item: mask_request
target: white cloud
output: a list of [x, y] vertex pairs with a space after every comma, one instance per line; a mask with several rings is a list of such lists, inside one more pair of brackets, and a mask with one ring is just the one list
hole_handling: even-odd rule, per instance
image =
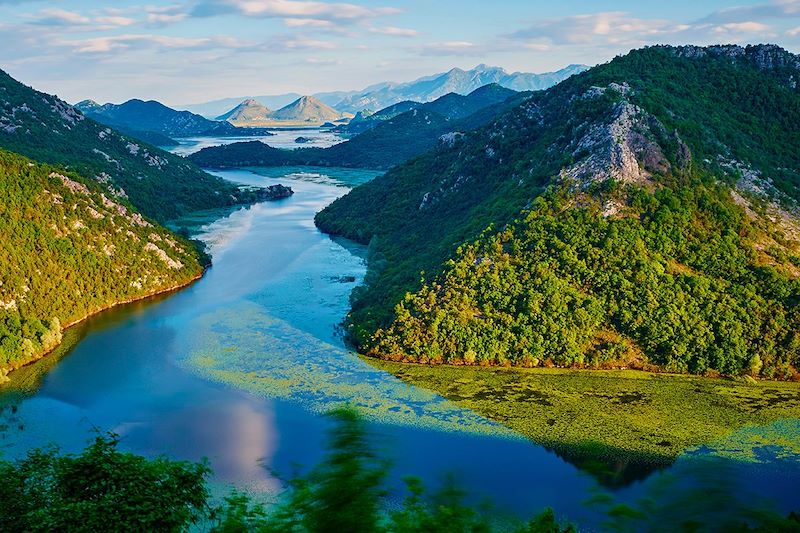
[[769, 25], [757, 22], [750, 21], [746, 22], [727, 23], [714, 26], [712, 30], [716, 33], [728, 33], [732, 32], [737, 33], [767, 33], [771, 28]]
[[772, 19], [781, 19], [789, 17], [800, 17], [800, 0], [776, 0], [772, 2], [745, 6], [740, 6], [721, 9], [711, 14], [699, 21], [715, 24], [722, 24], [765, 20]]
[[370, 33], [386, 35], [390, 36], [411, 37], [415, 37], [419, 35], [419, 31], [412, 29], [395, 27], [393, 26], [385, 26], [383, 27], [372, 27], [368, 29]]
[[33, 23], [41, 25], [57, 26], [70, 25], [83, 25], [90, 24], [93, 20], [76, 12], [66, 10], [58, 8], [43, 9], [37, 14], [31, 17]]
[[649, 19], [637, 18], [626, 12], [602, 12], [545, 20], [506, 36], [511, 40], [523, 42], [527, 45], [537, 47], [549, 45], [559, 46], [570, 45], [625, 47], [631, 48], [651, 44], [658, 44], [666, 42], [681, 43], [708, 44], [722, 40], [729, 42], [739, 42], [754, 38], [770, 38], [775, 36], [774, 29], [768, 24], [752, 20], [743, 20], [736, 22], [713, 22], [709, 16], [701, 21], [687, 23], [664, 19]]
[[286, 38], [273, 40], [271, 44], [265, 45], [268, 50], [281, 49], [287, 51], [310, 50], [330, 50], [336, 48], [335, 44], [329, 41], [320, 40], [303, 36], [291, 36]]
[[339, 60], [333, 59], [310, 58], [306, 58], [305, 61], [306, 64], [318, 66], [331, 66], [340, 64]]
[[82, 54], [99, 54], [134, 48], [157, 48], [173, 50], [203, 49], [212, 48], [244, 48], [251, 46], [228, 37], [216, 37], [194, 38], [176, 37], [148, 34], [127, 34], [114, 36], [84, 39], [64, 40], [56, 43], [73, 49], [74, 52]]
[[247, 16], [270, 18], [304, 18], [320, 20], [343, 21], [355, 22], [360, 20], [399, 13], [398, 9], [390, 7], [378, 7], [374, 8], [348, 3], [333, 3], [299, 0], [202, 0], [195, 7], [192, 13], [196, 16], [210, 16], [223, 14], [236, 13]]
[[634, 40], [642, 40], [675, 31], [676, 25], [670, 21], [658, 19], [641, 19], [633, 17], [628, 13], [620, 12], [601, 12], [554, 19], [548, 19], [537, 23], [530, 27], [513, 33], [510, 37], [516, 40], [545, 40], [554, 44], [590, 44], [598, 41], [615, 42]]
[[136, 24], [136, 20], [132, 18], [120, 16], [103, 16], [101, 17], [97, 17], [94, 21], [100, 24], [109, 26], [120, 27], [130, 26]]
[[335, 23], [330, 20], [311, 19], [295, 18], [285, 18], [284, 23], [290, 27], [308, 27], [317, 28], [332, 29], [336, 27]]
[[430, 56], [450, 56], [473, 55], [479, 54], [481, 50], [478, 46], [471, 42], [467, 41], [448, 41], [444, 42], [440, 42], [428, 43], [417, 49], [421, 55]]
[[146, 14], [147, 23], [161, 25], [172, 24], [184, 21], [189, 17], [188, 6], [179, 4], [164, 6], [145, 6], [144, 10]]

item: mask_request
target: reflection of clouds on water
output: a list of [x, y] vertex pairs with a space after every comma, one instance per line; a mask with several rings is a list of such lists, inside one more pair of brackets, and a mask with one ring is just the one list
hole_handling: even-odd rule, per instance
[[134, 444], [137, 450], [147, 450], [150, 455], [170, 452], [176, 455], [182, 451], [196, 451], [189, 459], [197, 462], [206, 456], [210, 461], [216, 476], [238, 485], [261, 491], [277, 491], [281, 485], [262, 465], [271, 463], [278, 445], [278, 436], [273, 409], [256, 409], [251, 400], [243, 397], [240, 401], [230, 401], [180, 405], [156, 418], [119, 424], [114, 431], [123, 437], [123, 444], [127, 446]]
[[207, 252], [213, 256], [217, 256], [220, 254], [237, 240], [247, 234], [251, 230], [255, 214], [253, 208], [248, 209], [243, 208], [226, 217], [217, 220], [200, 228], [199, 232], [195, 238], [206, 244]]

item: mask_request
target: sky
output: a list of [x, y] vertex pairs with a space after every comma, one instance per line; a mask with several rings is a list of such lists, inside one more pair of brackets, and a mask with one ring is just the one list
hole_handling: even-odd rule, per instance
[[503, 67], [509, 71], [549, 72], [573, 63], [595, 65], [638, 47], [654, 44], [776, 43], [796, 53], [800, 51], [800, 0], [770, 0], [738, 3], [713, 0], [630, 1], [586, 0], [396, 0], [337, 2], [318, 0], [111, 0], [0, 0], [0, 68], [24, 83], [73, 103], [88, 98], [101, 102], [121, 102], [131, 98], [156, 99], [170, 105], [197, 103], [221, 98], [293, 92], [308, 94], [325, 91], [356, 90], [382, 81], [406, 81], [458, 67], [466, 69], [481, 63]]

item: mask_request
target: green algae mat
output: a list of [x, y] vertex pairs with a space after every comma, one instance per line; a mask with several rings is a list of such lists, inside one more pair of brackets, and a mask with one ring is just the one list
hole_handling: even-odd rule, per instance
[[[750, 382], [627, 371], [600, 371], [545, 369], [510, 369], [411, 365], [369, 359], [370, 363], [413, 385], [431, 390], [454, 402], [501, 424], [551, 449], [571, 461], [590, 468], [593, 461], [600, 461], [597, 466], [614, 470], [666, 466], [683, 452], [700, 446], [741, 460], [757, 460], [758, 450], [768, 446], [772, 457], [800, 459], [800, 384], [779, 382]], [[745, 431], [757, 427], [758, 431]]]

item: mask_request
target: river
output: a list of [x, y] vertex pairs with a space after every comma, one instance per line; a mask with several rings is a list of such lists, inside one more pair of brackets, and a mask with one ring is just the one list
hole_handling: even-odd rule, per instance
[[[219, 172], [220, 177], [257, 186], [279, 183], [293, 187], [294, 197], [227, 213], [201, 213], [179, 224], [196, 227], [213, 255], [214, 265], [200, 281], [172, 295], [130, 305], [98, 315], [70, 332], [68, 344], [57, 354], [12, 375], [12, 386], [0, 393], [0, 454], [17, 458], [32, 448], [55, 442], [67, 451], [81, 450], [96, 428], [120, 433], [124, 449], [151, 456], [163, 454], [188, 461], [208, 457], [215, 472], [214, 484], [218, 490], [232, 485], [259, 493], [276, 493], [282, 486], [273, 473], [291, 474], [293, 464], [312, 465], [319, 459], [328, 422], [323, 412], [344, 402], [359, 406], [369, 417], [369, 427], [392, 464], [391, 483], [399, 488], [401, 476], [416, 475], [434, 487], [450, 472], [475, 499], [490, 498], [500, 511], [525, 516], [549, 505], [560, 515], [591, 530], [599, 525], [602, 515], [585, 501], [603, 491], [610, 491], [619, 501], [632, 502], [682, 472], [697, 470], [693, 458], [680, 459], [671, 469], [617, 488], [601, 487], [596, 479], [551, 452], [428, 391], [414, 388], [376, 369], [347, 349], [337, 328], [348, 309], [348, 295], [365, 276], [365, 250], [356, 244], [329, 238], [313, 227], [314, 214], [350, 188], [375, 176], [373, 172], [351, 170], [293, 168]], [[738, 497], [757, 492], [781, 513], [797, 508], [800, 471], [796, 462], [769, 462], [757, 464], [729, 464], [725, 485]]]

